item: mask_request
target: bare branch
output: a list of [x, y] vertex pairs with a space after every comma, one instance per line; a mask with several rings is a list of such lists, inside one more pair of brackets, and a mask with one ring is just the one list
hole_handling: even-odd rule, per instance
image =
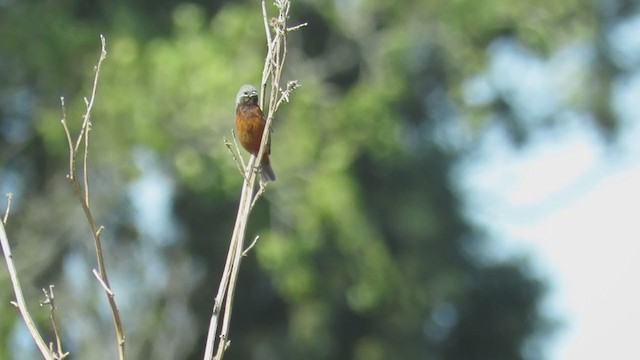
[[55, 306], [54, 285], [49, 285], [49, 290], [42, 289], [46, 300], [40, 302], [40, 306], [49, 305], [50, 313], [50, 318], [56, 341], [56, 350], [55, 353], [50, 345], [50, 352], [54, 353], [54, 358], [60, 360], [66, 358], [69, 354], [69, 352], [63, 352], [61, 338], [59, 333], [55, 316]]
[[[90, 99], [85, 98], [86, 113], [83, 116], [82, 126], [74, 146], [66, 121], [66, 112], [63, 99], [61, 99], [63, 118], [61, 121], [67, 137], [69, 148], [69, 165], [70, 167], [68, 177], [75, 194], [79, 201], [85, 215], [87, 221], [90, 228], [95, 250], [98, 268], [98, 272], [94, 271], [96, 277], [104, 290], [107, 297], [113, 320], [117, 343], [119, 360], [125, 360], [125, 339], [120, 314], [116, 303], [114, 294], [110, 287], [101, 242], [102, 226], [98, 227], [93, 217], [90, 207], [89, 174], [88, 169], [89, 139], [89, 133], [91, 126], [91, 115], [95, 100], [100, 71], [102, 64], [106, 57], [106, 41], [103, 35], [100, 35], [101, 45], [101, 53], [94, 71], [95, 72]], [[77, 181], [76, 172], [76, 158], [78, 150], [82, 143], [84, 144], [83, 159], [83, 172], [82, 176], [83, 186]]]
[[86, 111], [83, 117], [83, 121], [81, 130], [76, 141], [74, 149], [74, 153], [78, 153], [77, 152], [82, 140], [82, 137], [88, 135], [88, 128], [90, 125], [90, 118], [91, 112], [93, 108], [98, 81], [100, 69], [104, 60], [105, 60], [107, 52], [106, 51], [106, 40], [104, 36], [100, 33], [101, 47], [101, 53], [99, 58], [98, 63], [94, 68], [95, 73], [90, 100], [88, 100], [85, 96], [84, 100], [86, 108]]
[[[210, 321], [204, 357], [205, 360], [212, 360], [216, 338], [219, 338], [215, 356], [215, 360], [221, 360], [230, 344], [229, 337], [229, 331], [234, 297], [241, 259], [257, 243], [257, 237], [247, 249], [243, 251], [248, 217], [256, 202], [267, 189], [261, 182], [259, 190], [254, 193], [257, 175], [254, 164], [260, 164], [267, 145], [275, 112], [283, 101], [288, 101], [290, 93], [298, 86], [296, 81], [288, 82], [286, 90], [280, 90], [280, 83], [287, 52], [287, 45], [286, 36], [288, 32], [302, 27], [306, 24], [299, 25], [289, 29], [286, 24], [290, 5], [288, 0], [276, 0], [275, 4], [278, 9], [278, 17], [269, 20], [267, 13], [265, 1], [261, 2], [263, 19], [266, 36], [267, 50], [260, 86], [260, 108], [264, 111], [265, 99], [269, 93], [265, 128], [262, 136], [260, 149], [257, 156], [251, 156], [245, 167], [243, 184], [238, 212], [221, 281], [214, 303], [213, 313]], [[220, 335], [216, 337], [219, 318], [222, 313], [223, 317]], [[224, 303], [224, 309], [221, 308]]]
[[16, 299], [16, 301], [11, 303], [17, 307], [30, 333], [42, 355], [47, 360], [55, 360], [47, 345], [40, 334], [28, 310], [22, 291], [18, 278], [16, 269], [14, 264], [10, 246], [5, 230], [4, 223], [0, 221], [0, 243], [5, 259]]

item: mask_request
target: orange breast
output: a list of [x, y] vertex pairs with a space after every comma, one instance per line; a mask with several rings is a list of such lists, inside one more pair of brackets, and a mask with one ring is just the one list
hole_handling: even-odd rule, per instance
[[235, 119], [237, 135], [241, 144], [246, 150], [255, 155], [259, 152], [260, 144], [264, 130], [265, 124], [263, 113], [258, 106], [245, 106], [239, 105], [236, 111], [236, 117]]

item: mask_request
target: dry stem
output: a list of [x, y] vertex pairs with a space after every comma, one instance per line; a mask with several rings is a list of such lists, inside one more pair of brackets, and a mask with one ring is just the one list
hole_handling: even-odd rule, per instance
[[[101, 66], [106, 56], [106, 42], [104, 36], [101, 35], [101, 53], [97, 64], [94, 70], [95, 74], [90, 99], [84, 99], [86, 108], [81, 129], [74, 144], [66, 122], [66, 112], [63, 97], [61, 101], [63, 118], [61, 120], [67, 139], [69, 148], [69, 172], [67, 176], [76, 195], [80, 203], [90, 228], [95, 249], [98, 267], [98, 273], [97, 278], [104, 290], [108, 300], [114, 324], [119, 360], [125, 360], [125, 339], [119, 311], [112, 291], [109, 282], [105, 264], [101, 242], [101, 237], [102, 227], [98, 227], [95, 222], [90, 207], [90, 199], [88, 165], [89, 141], [89, 132], [91, 128], [91, 112], [93, 108]], [[79, 148], [84, 143], [82, 177], [83, 186], [81, 186], [76, 177], [76, 159]]]
[[232, 136], [235, 147], [235, 153], [231, 146], [231, 145], [226, 138], [223, 138], [223, 141], [233, 159], [236, 164], [241, 175], [245, 178], [245, 174], [243, 169], [245, 168], [244, 161], [240, 152], [235, 132], [232, 128]]
[[18, 278], [12, 255], [11, 250], [4, 226], [4, 221], [0, 221], [0, 243], [5, 259], [16, 299], [16, 301], [12, 302], [18, 309], [30, 333], [42, 355], [47, 360], [54, 360], [54, 357], [39, 332], [28, 310]]
[[256, 194], [255, 189], [257, 173], [253, 164], [259, 164], [265, 151], [274, 115], [282, 101], [288, 101], [289, 93], [297, 86], [290, 86], [291, 83], [297, 84], [297, 82], [289, 82], [285, 91], [280, 90], [280, 81], [286, 57], [287, 47], [286, 36], [288, 31], [298, 29], [307, 24], [303, 24], [290, 28], [286, 25], [290, 5], [288, 0], [276, 0], [275, 5], [278, 10], [278, 16], [269, 21], [267, 14], [265, 0], [261, 3], [266, 36], [267, 50], [260, 88], [260, 106], [263, 110], [267, 84], [270, 84], [268, 110], [266, 114], [266, 123], [258, 156], [251, 156], [244, 170], [244, 179], [238, 212], [222, 277], [217, 294], [214, 301], [213, 313], [210, 322], [204, 357], [205, 360], [212, 360], [220, 313], [223, 312], [223, 316], [215, 360], [221, 360], [230, 344], [228, 332], [230, 325], [234, 297], [241, 259], [243, 255], [255, 245], [257, 239], [243, 252], [247, 224], [249, 216], [255, 202], [266, 190], [262, 185]]

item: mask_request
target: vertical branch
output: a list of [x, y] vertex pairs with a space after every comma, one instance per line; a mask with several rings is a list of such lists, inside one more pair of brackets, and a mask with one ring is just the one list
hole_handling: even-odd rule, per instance
[[[120, 314], [115, 300], [115, 296], [110, 286], [101, 243], [101, 239], [102, 227], [97, 226], [92, 214], [90, 207], [89, 176], [88, 169], [89, 141], [89, 133], [91, 126], [91, 113], [93, 108], [96, 95], [99, 76], [102, 63], [106, 57], [106, 42], [104, 36], [101, 34], [101, 53], [97, 64], [94, 70], [95, 72], [91, 94], [89, 99], [84, 98], [86, 109], [83, 119], [82, 126], [74, 145], [66, 121], [66, 113], [64, 103], [64, 99], [61, 98], [62, 111], [63, 117], [61, 120], [69, 146], [69, 172], [67, 176], [84, 212], [87, 221], [90, 228], [95, 249], [99, 276], [98, 280], [104, 291], [108, 301], [112, 316], [116, 336], [119, 360], [125, 359], [125, 339]], [[84, 145], [83, 153], [82, 178], [83, 186], [81, 186], [76, 177], [76, 163], [78, 150], [81, 145]]]
[[[274, 116], [283, 101], [288, 101], [290, 93], [296, 89], [299, 85], [297, 81], [289, 81], [285, 91], [280, 88], [281, 77], [286, 58], [287, 50], [287, 33], [293, 31], [297, 30], [307, 25], [307, 23], [300, 24], [291, 28], [287, 28], [287, 23], [290, 4], [290, 0], [276, 0], [275, 4], [279, 11], [277, 18], [271, 19], [271, 25], [273, 29], [273, 42], [269, 44], [268, 56], [265, 61], [274, 65], [264, 68], [270, 70], [268, 75], [263, 74], [263, 79], [271, 79], [270, 99], [267, 113], [266, 123], [261, 142], [261, 146], [257, 156], [257, 162], [260, 163], [266, 148]], [[270, 39], [269, 34], [266, 38]]]
[[73, 142], [68, 127], [66, 123], [66, 108], [64, 100], [64, 97], [60, 97], [61, 107], [62, 111], [62, 115], [61, 123], [63, 127], [68, 144], [69, 152], [69, 161], [68, 165], [69, 169], [69, 173], [67, 175], [68, 179], [73, 179], [73, 173], [72, 169], [74, 168], [74, 159]]
[[[260, 149], [257, 156], [251, 156], [246, 167], [237, 216], [222, 277], [217, 294], [214, 300], [213, 313], [210, 321], [204, 357], [205, 360], [212, 360], [220, 315], [223, 314], [215, 360], [221, 360], [230, 344], [228, 332], [230, 327], [233, 302], [243, 251], [246, 232], [246, 227], [251, 210], [256, 201], [265, 191], [263, 187], [256, 193], [254, 192], [257, 173], [254, 169], [254, 164], [259, 163], [265, 151], [274, 115], [283, 100], [288, 101], [288, 95], [298, 86], [296, 81], [288, 82], [286, 90], [282, 91], [280, 87], [280, 81], [286, 55], [286, 35], [288, 31], [296, 30], [306, 25], [305, 23], [290, 29], [286, 25], [289, 8], [289, 0], [276, 0], [275, 5], [278, 9], [278, 16], [269, 21], [264, 0], [261, 5], [266, 36], [267, 50], [260, 88], [260, 107], [263, 109], [267, 86], [270, 84], [267, 116]], [[249, 248], [255, 246], [255, 242]]]

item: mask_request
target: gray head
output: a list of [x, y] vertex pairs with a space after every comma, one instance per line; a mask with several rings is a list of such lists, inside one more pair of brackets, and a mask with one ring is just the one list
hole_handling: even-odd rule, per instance
[[257, 89], [253, 86], [249, 84], [246, 84], [241, 86], [237, 94], [236, 99], [236, 106], [242, 104], [248, 104], [250, 103], [257, 104], [258, 100], [258, 93]]

